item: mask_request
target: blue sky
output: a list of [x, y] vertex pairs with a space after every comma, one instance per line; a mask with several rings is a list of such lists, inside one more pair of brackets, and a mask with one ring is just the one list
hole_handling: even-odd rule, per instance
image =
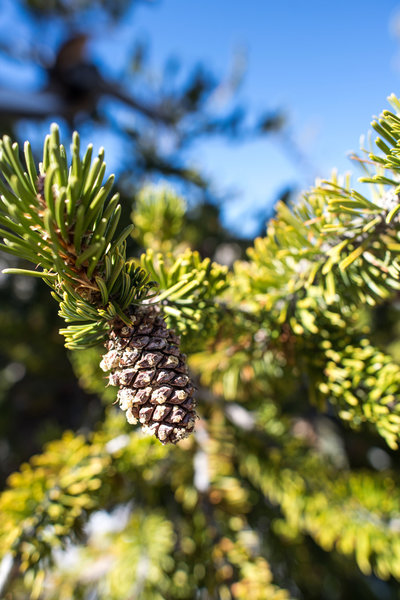
[[[188, 71], [197, 62], [203, 62], [221, 76], [227, 73], [236, 49], [246, 49], [248, 62], [247, 73], [239, 94], [240, 100], [254, 116], [269, 109], [282, 108], [288, 115], [292, 137], [301, 148], [318, 175], [328, 177], [333, 167], [343, 171], [353, 168], [345, 154], [358, 148], [360, 135], [368, 132], [371, 117], [387, 107], [386, 98], [392, 91], [400, 95], [400, 38], [395, 35], [395, 16], [400, 13], [400, 1], [338, 0], [334, 2], [283, 0], [279, 2], [264, 0], [249, 0], [245, 2], [226, 0], [163, 0], [152, 5], [141, 5], [128, 15], [122, 30], [105, 32], [101, 23], [91, 25], [93, 32], [93, 53], [117, 74], [125, 42], [148, 38], [150, 45], [150, 63], [155, 72], [160, 71], [168, 58], [176, 55]], [[291, 159], [279, 141], [272, 136], [246, 144], [229, 144], [214, 140], [200, 142], [190, 150], [189, 159], [211, 176], [218, 191], [229, 191], [224, 207], [225, 222], [231, 227], [244, 234], [252, 234], [256, 225], [253, 215], [265, 212], [286, 184], [297, 183], [301, 189], [313, 184], [313, 175], [295, 160]], [[10, 20], [10, 27], [2, 27], [23, 45], [25, 24], [16, 16], [13, 0], [2, 0], [4, 10], [0, 10], [0, 23]], [[103, 139], [112, 169], [112, 157], [118, 156], [112, 140]], [[50, 29], [46, 35], [56, 40], [59, 32]], [[7, 75], [6, 65], [2, 65], [2, 77]]]
[[[293, 137], [302, 147], [318, 174], [327, 177], [334, 166], [343, 171], [353, 168], [346, 156], [347, 152], [358, 148], [360, 135], [368, 132], [371, 117], [386, 107], [386, 97], [392, 92], [400, 94], [400, 44], [394, 33], [394, 22], [400, 8], [400, 3], [388, 0], [380, 2], [366, 0], [325, 2], [320, 0], [270, 2], [266, 0], [251, 0], [245, 3], [222, 0], [166, 0], [152, 9], [143, 7], [136, 11], [134, 20], [136, 33], [151, 40], [153, 62], [160, 65], [170, 53], [183, 58], [186, 65], [202, 59], [223, 75], [231, 61], [235, 48], [247, 48], [248, 70], [240, 95], [252, 112], [278, 107], [284, 108], [289, 117]], [[288, 182], [298, 182], [302, 188], [312, 184], [312, 175], [289, 160], [283, 148], [272, 138], [240, 146], [208, 141], [195, 149], [193, 156], [214, 178], [218, 185], [237, 189], [239, 196], [226, 204], [226, 219], [236, 228], [243, 227], [248, 233], [253, 225], [250, 218], [243, 220], [254, 208], [266, 206]]]

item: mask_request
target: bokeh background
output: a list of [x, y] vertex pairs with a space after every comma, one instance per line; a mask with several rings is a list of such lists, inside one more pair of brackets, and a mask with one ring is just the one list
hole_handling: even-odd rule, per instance
[[[75, 128], [80, 132], [83, 147], [89, 142], [105, 148], [108, 173], [115, 172], [124, 212], [123, 225], [130, 221], [140, 189], [147, 183], [168, 183], [186, 198], [187, 208], [183, 241], [201, 253], [230, 266], [258, 234], [262, 234], [278, 200], [295, 203], [297, 194], [312, 185], [316, 177], [328, 177], [335, 166], [341, 173], [354, 168], [347, 155], [358, 148], [361, 133], [368, 145], [368, 122], [385, 107], [386, 97], [400, 88], [400, 3], [393, 1], [279, 2], [256, 0], [249, 2], [166, 0], [0, 0], [0, 132], [22, 142], [29, 138], [39, 161], [43, 138], [55, 120], [66, 142]], [[114, 393], [106, 390], [93, 369], [97, 356], [67, 354], [58, 331], [61, 320], [45, 286], [32, 279], [0, 274], [0, 481], [4, 487], [7, 476], [49, 441], [59, 438], [66, 429], [86, 434], [104, 420], [105, 406], [111, 403]], [[384, 582], [361, 574], [355, 563], [334, 553], [326, 553], [310, 539], [296, 541], [292, 545], [276, 544], [279, 565], [273, 575], [299, 599], [399, 598], [398, 581]], [[355, 469], [366, 468], [376, 473], [398, 467], [396, 455], [370, 430], [357, 434], [335, 430], [331, 420], [320, 420], [318, 437], [325, 439], [332, 456]], [[373, 328], [382, 345], [398, 357], [397, 312], [384, 307], [373, 314]], [[98, 530], [121, 520], [121, 513], [96, 515], [89, 526]], [[300, 425], [315, 417], [308, 404], [291, 402], [289, 413], [304, 410]], [[129, 253], [138, 256], [143, 241], [134, 236], [129, 242]], [[2, 253], [0, 269], [18, 264]], [[180, 468], [186, 469], [182, 453]]]

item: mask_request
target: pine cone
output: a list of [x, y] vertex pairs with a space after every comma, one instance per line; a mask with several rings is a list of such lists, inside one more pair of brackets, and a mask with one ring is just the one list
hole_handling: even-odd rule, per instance
[[112, 327], [106, 347], [108, 351], [103, 357], [100, 366], [104, 371], [110, 371], [109, 384], [119, 386], [118, 397], [120, 408], [125, 411], [128, 422], [132, 424], [141, 423], [143, 430], [153, 434], [163, 443], [176, 443], [187, 436], [193, 431], [196, 418], [195, 407], [196, 403], [193, 397], [194, 388], [189, 380], [185, 357], [179, 349], [180, 338], [173, 331], [168, 329], [156, 306], [144, 305], [135, 309], [132, 319], [133, 326], [129, 327], [120, 322]]

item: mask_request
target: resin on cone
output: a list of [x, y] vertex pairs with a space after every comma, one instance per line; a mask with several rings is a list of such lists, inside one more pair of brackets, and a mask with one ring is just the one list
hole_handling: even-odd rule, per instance
[[194, 389], [189, 379], [185, 355], [181, 353], [179, 346], [180, 340], [172, 330], [168, 329], [158, 307], [153, 305], [144, 305], [137, 308], [133, 314], [131, 327], [119, 322], [112, 327], [106, 347], [108, 351], [103, 357], [100, 366], [104, 371], [110, 371], [109, 383], [120, 388], [117, 396], [121, 409], [125, 411], [128, 422], [132, 424], [140, 423], [145, 431], [153, 434], [163, 443], [176, 443], [187, 436], [193, 431], [196, 418], [195, 408], [196, 404], [193, 395]]

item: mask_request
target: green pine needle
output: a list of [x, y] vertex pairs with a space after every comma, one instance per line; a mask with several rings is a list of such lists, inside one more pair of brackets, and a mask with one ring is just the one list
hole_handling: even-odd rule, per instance
[[35, 270], [12, 268], [4, 272], [42, 278], [52, 287], [54, 296], [61, 303], [60, 314], [68, 323], [85, 322], [75, 327], [71, 325], [61, 331], [66, 338], [68, 348], [85, 348], [105, 337], [109, 321], [117, 316], [129, 324], [129, 317], [125, 312], [132, 303], [142, 301], [154, 286], [145, 271], [141, 270], [140, 276], [130, 276], [131, 265], [126, 259], [126, 241], [134, 226], [128, 226], [118, 235], [117, 229], [121, 211], [118, 194], [110, 195], [114, 181], [113, 174], [103, 183], [105, 172], [104, 149], [100, 149], [97, 157], [92, 161], [93, 146], [88, 147], [82, 160], [80, 156], [80, 142], [78, 132], [73, 133], [70, 165], [64, 146], [60, 145], [59, 129], [54, 123], [44, 143], [42, 164], [37, 170], [29, 142], [25, 143], [21, 157], [18, 145], [5, 136], [0, 143], [0, 234], [3, 239], [2, 250], [34, 264]]

